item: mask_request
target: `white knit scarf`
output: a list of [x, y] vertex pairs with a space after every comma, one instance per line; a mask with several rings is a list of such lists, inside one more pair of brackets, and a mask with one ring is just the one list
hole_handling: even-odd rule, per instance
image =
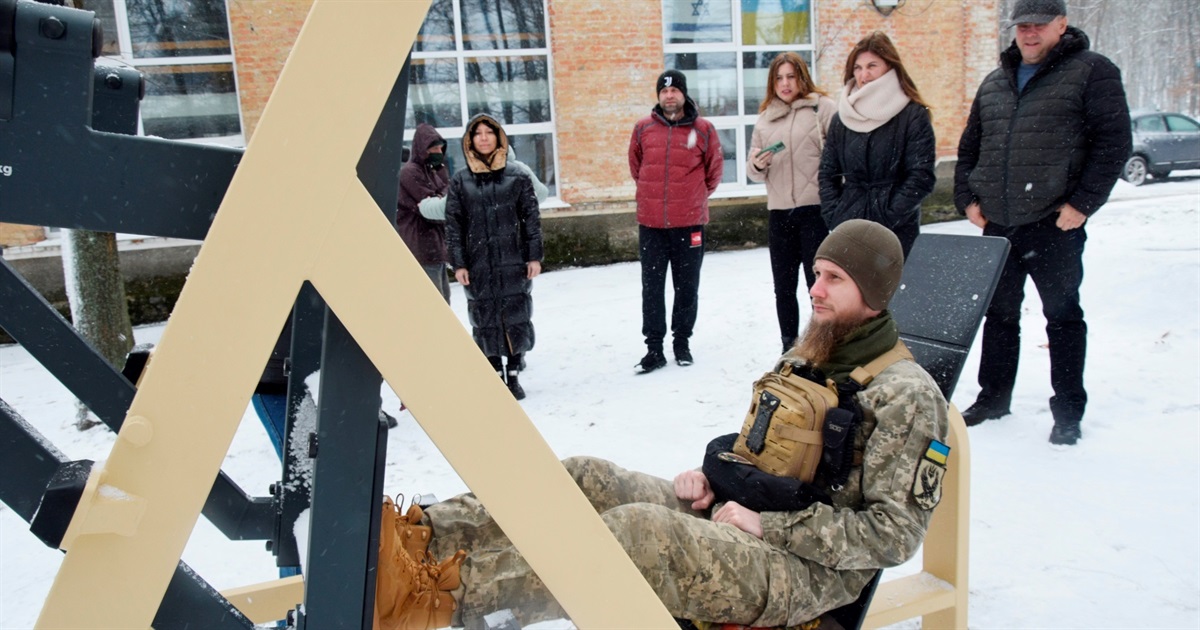
[[844, 125], [855, 132], [868, 133], [888, 122], [910, 102], [910, 98], [903, 92], [895, 69], [890, 69], [886, 74], [860, 88], [856, 88], [856, 81], [852, 79], [844, 87], [840, 94], [838, 106], [839, 116]]

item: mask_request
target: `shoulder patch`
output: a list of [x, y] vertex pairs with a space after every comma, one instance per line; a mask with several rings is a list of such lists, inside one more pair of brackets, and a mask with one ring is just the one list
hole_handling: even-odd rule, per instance
[[931, 440], [927, 450], [918, 463], [912, 491], [913, 497], [918, 506], [926, 510], [933, 510], [938, 504], [942, 496], [942, 483], [946, 470], [946, 464], [950, 450], [948, 446], [936, 440]]

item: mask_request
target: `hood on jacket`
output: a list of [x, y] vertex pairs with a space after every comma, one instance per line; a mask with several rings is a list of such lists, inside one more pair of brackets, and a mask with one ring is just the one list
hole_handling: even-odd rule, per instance
[[655, 105], [652, 112], [660, 121], [669, 126], [693, 124], [700, 115], [699, 109], [694, 100], [690, 97], [686, 97], [684, 105], [684, 111], [683, 115], [680, 119], [673, 121], [667, 119], [662, 109], [661, 105]]
[[[1047, 67], [1056, 63], [1065, 56], [1090, 49], [1090, 38], [1080, 29], [1073, 26], [1068, 26], [1057, 45], [1052, 49], [1041, 65]], [[1001, 55], [1001, 65], [1007, 69], [1012, 70], [1018, 67], [1022, 62], [1021, 53], [1015, 39]]]
[[444, 153], [448, 142], [438, 133], [434, 127], [426, 123], [422, 123], [416, 127], [411, 145], [409, 161], [418, 164], [424, 164], [425, 160], [429, 154], [429, 149], [436, 145], [441, 145]]
[[[493, 171], [503, 171], [506, 165], [509, 142], [506, 134], [499, 122], [488, 114], [480, 113], [471, 118], [466, 127], [462, 142], [463, 152], [470, 170], [475, 173], [485, 173]], [[484, 156], [475, 151], [472, 144], [472, 138], [474, 131], [481, 124], [486, 124], [494, 130], [497, 136], [497, 149], [489, 156]]]

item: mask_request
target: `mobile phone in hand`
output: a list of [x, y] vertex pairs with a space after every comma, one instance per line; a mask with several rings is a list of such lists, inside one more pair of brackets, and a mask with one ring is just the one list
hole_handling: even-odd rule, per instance
[[784, 149], [784, 144], [781, 140], [775, 143], [764, 148], [760, 152], [760, 154], [764, 152], [777, 153]]

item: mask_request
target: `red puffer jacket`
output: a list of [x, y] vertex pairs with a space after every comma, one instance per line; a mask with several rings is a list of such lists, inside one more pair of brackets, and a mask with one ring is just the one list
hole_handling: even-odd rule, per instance
[[723, 154], [716, 130], [711, 123], [700, 117], [694, 104], [688, 99], [683, 118], [668, 122], [657, 105], [651, 115], [644, 118], [635, 125], [631, 138], [628, 155], [631, 174], [637, 186], [637, 223], [652, 228], [683, 227], [708, 224], [708, 197], [721, 182], [723, 170]]

